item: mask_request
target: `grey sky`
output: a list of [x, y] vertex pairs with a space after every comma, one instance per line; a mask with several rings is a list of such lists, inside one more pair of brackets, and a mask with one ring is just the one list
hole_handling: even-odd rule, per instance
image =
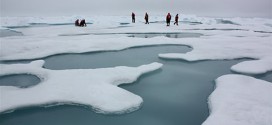
[[272, 18], [272, 0], [1, 0], [1, 16], [44, 16], [55, 15], [53, 16], [62, 15], [123, 15], [129, 15], [132, 11], [139, 15], [143, 15], [144, 12], [148, 12], [151, 14], [161, 14], [163, 15], [168, 12], [177, 13], [193, 14], [203, 16], [232, 16], [255, 17], [268, 17]]

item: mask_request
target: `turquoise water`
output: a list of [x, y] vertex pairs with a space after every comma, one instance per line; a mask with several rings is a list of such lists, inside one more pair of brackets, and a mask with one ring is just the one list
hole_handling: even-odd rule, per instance
[[[164, 63], [164, 66], [160, 70], [144, 75], [132, 84], [119, 86], [142, 97], [144, 102], [140, 109], [132, 113], [119, 115], [106, 115], [94, 113], [90, 108], [83, 106], [71, 106], [67, 105], [44, 108], [45, 107], [30, 107], [16, 110], [11, 113], [0, 114], [0, 124], [3, 125], [65, 125], [107, 125], [111, 124], [116, 125], [199, 125], [208, 117], [209, 113], [207, 99], [210, 94], [214, 89], [214, 80], [222, 75], [232, 73], [229, 68], [233, 65], [244, 60], [234, 60], [189, 62], [181, 60], [166, 60], [157, 57], [159, 53], [177, 52], [182, 53], [189, 52], [191, 48], [184, 46], [174, 46], [152, 46], [148, 47], [132, 48], [121, 51], [102, 52], [96, 53], [74, 54], [64, 54], [52, 56], [44, 58], [46, 62], [44, 67], [50, 69], [58, 70], [65, 69], [92, 68], [97, 68], [118, 66], [122, 65], [127, 66], [137, 66], [154, 62]], [[267, 76], [263, 75], [258, 77], [267, 78], [271, 79], [271, 75], [269, 73]]]
[[61, 54], [48, 57], [44, 58], [45, 62], [45, 63], [44, 67], [50, 69], [58, 70], [65, 69], [72, 69], [93, 68], [101, 68], [119, 66], [139, 66], [145, 64], [149, 64], [149, 63], [162, 61], [158, 56], [159, 53], [166, 53], [171, 52], [184, 53], [192, 50], [188, 47], [186, 46], [182, 46], [166, 45], [164, 46], [158, 46], [142, 47], [132, 48], [120, 51], [98, 52], [89, 53], [77, 54]]

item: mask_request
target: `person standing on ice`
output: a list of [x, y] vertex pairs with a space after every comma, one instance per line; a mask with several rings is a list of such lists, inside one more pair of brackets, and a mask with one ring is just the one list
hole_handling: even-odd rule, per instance
[[135, 15], [132, 11], [132, 23], [135, 23]]
[[179, 18], [178, 13], [175, 17], [175, 20], [174, 25], [177, 25], [178, 27], [178, 20]]
[[168, 27], [169, 25], [170, 27], [171, 15], [169, 12], [166, 17], [166, 21]]
[[149, 17], [147, 13], [145, 14], [145, 18], [144, 18], [146, 22], [145, 24], [149, 24], [149, 20], [148, 22]]

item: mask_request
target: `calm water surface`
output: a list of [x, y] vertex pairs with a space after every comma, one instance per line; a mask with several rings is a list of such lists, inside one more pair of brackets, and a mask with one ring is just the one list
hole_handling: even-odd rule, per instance
[[161, 70], [156, 71], [142, 76], [135, 82], [132, 84], [119, 86], [142, 97], [144, 102], [141, 108], [137, 111], [128, 114], [118, 115], [106, 115], [94, 113], [90, 108], [82, 106], [71, 106], [67, 105], [44, 108], [45, 107], [31, 107], [19, 109], [11, 113], [1, 114], [0, 117], [0, 124], [3, 125], [59, 125], [61, 124], [66, 125], [110, 125], [108, 124], [118, 125], [122, 124], [127, 125], [200, 125], [209, 115], [207, 100], [208, 97], [214, 88], [214, 79], [222, 75], [232, 73], [229, 67], [243, 60], [221, 61], [210, 61], [190, 62], [179, 60], [166, 60], [158, 58], [159, 53], [177, 52], [182, 53], [190, 51], [191, 49], [185, 46], [153, 46], [149, 47], [133, 48], [120, 51], [92, 53], [78, 54], [65, 54], [52, 56], [44, 58], [46, 62], [44, 67], [50, 69], [59, 70], [64, 69], [93, 68], [110, 67], [123, 65], [126, 66], [137, 66], [154, 62], [164, 63], [164, 65]]

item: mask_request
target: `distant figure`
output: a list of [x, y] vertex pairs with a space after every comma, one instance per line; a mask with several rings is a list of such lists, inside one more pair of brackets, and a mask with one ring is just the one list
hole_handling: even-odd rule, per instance
[[78, 26], [85, 27], [87, 26], [85, 19], [83, 19], [80, 21], [80, 25]]
[[132, 23], [135, 23], [135, 15], [132, 11]]
[[79, 26], [80, 25], [79, 20], [78, 18], [75, 22], [75, 26]]
[[144, 18], [146, 22], [145, 24], [149, 24], [148, 17], [149, 19], [147, 12], [145, 15], [145, 18]]
[[178, 27], [178, 20], [179, 18], [178, 13], [175, 17], [175, 20], [174, 25], [177, 25]]
[[166, 21], [168, 27], [169, 25], [170, 27], [171, 15], [169, 12], [166, 17]]

